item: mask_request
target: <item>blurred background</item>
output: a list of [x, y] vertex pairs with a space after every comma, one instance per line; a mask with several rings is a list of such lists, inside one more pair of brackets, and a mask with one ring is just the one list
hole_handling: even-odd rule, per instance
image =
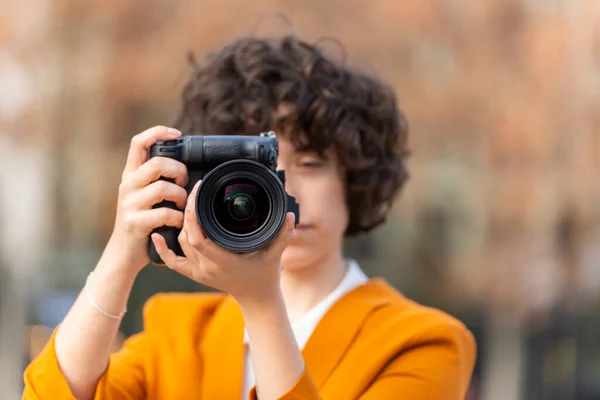
[[[324, 37], [339, 39], [344, 49], [331, 40], [321, 42], [328, 54], [392, 83], [411, 126], [410, 180], [385, 227], [348, 243], [348, 255], [356, 257], [369, 276], [382, 276], [409, 297], [457, 316], [474, 332], [480, 348], [468, 400], [600, 399], [600, 3], [596, 0], [303, 0], [203, 0], [111, 0], [78, 2], [65, 0], [3, 0], [0, 4], [0, 346], [0, 399], [20, 398], [23, 369], [45, 343], [52, 329], [62, 320], [99, 257], [112, 229], [119, 181], [131, 136], [156, 124], [170, 125], [178, 108], [180, 92], [190, 70], [186, 55], [191, 49], [200, 57], [245, 34], [282, 35], [293, 29], [277, 13], [285, 14], [297, 34], [311, 41]], [[168, 270], [150, 266], [137, 279], [121, 329], [121, 340], [141, 329], [141, 306], [155, 292], [208, 290]]]

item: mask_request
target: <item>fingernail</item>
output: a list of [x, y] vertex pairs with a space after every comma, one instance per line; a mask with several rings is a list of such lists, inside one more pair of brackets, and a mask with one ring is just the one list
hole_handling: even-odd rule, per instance
[[171, 136], [176, 137], [180, 136], [182, 134], [179, 130], [172, 128], [168, 128], [168, 131]]

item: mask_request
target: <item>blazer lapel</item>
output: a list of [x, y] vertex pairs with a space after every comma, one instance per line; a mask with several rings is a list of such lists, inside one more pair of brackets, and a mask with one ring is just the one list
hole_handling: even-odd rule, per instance
[[202, 394], [201, 399], [212, 400], [222, 400], [241, 399], [245, 349], [243, 341], [244, 327], [243, 315], [236, 301], [229, 295], [216, 311], [210, 324], [208, 325], [206, 335], [201, 344], [202, 361], [205, 366], [202, 381]]
[[[306, 366], [318, 388], [322, 388], [324, 384], [353, 342], [371, 313], [392, 301], [392, 291], [385, 280], [377, 277], [353, 290], [342, 297], [328, 310], [311, 335], [302, 352]], [[244, 324], [243, 315], [235, 299], [228, 295], [216, 311], [201, 344], [202, 363], [209, 368], [203, 368], [201, 399], [220, 400], [240, 399], [242, 390], [245, 348], [243, 340], [244, 332]]]
[[324, 316], [315, 329], [302, 352], [305, 361], [306, 367], [312, 376], [317, 388], [321, 389], [335, 367], [339, 362], [353, 342], [369, 315], [381, 307], [389, 303], [392, 299], [388, 285], [382, 278], [371, 280], [367, 283], [356, 288], [339, 299]]

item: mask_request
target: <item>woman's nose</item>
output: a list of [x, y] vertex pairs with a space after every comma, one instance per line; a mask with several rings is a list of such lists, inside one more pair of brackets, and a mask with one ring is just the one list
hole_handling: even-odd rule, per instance
[[296, 197], [297, 195], [295, 188], [294, 182], [293, 175], [289, 170], [283, 170], [283, 173], [285, 177], [284, 186], [286, 191], [288, 195]]
[[294, 196], [293, 189], [293, 185], [291, 184], [291, 180], [289, 174], [286, 174], [285, 179], [285, 183], [284, 188], [285, 186], [285, 191], [290, 195]]

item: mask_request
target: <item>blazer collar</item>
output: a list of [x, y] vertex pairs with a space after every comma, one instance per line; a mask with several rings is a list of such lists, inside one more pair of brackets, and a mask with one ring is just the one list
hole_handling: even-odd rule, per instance
[[[322, 388], [330, 374], [349, 348], [371, 313], [391, 302], [393, 290], [383, 278], [372, 279], [342, 296], [325, 314], [313, 332], [302, 352], [306, 366], [318, 388]], [[201, 345], [202, 362], [205, 366], [202, 387], [202, 398], [220, 400], [241, 398], [244, 364], [245, 346], [243, 341], [244, 331], [243, 315], [237, 302], [229, 295], [217, 309], [211, 322], [207, 328], [206, 335]]]
[[382, 278], [375, 278], [349, 292], [339, 299], [327, 312], [316, 327], [303, 350], [303, 355], [307, 369], [311, 374], [317, 388], [321, 389], [335, 368], [351, 346], [358, 334], [370, 315], [379, 308], [386, 305], [392, 301], [392, 290]]

